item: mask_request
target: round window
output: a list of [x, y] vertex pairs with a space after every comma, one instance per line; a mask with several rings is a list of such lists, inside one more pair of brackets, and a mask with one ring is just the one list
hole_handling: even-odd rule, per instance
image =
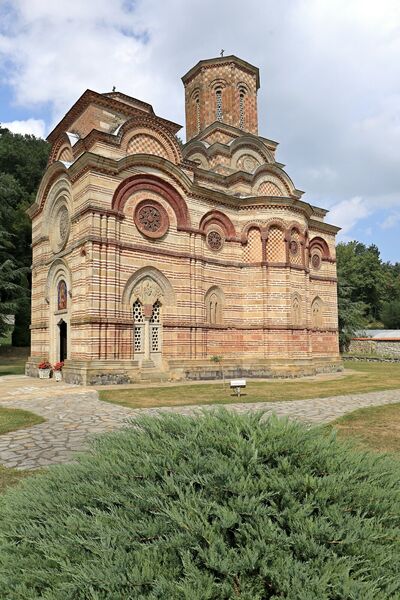
[[218, 231], [210, 231], [207, 235], [207, 243], [211, 250], [217, 251], [221, 249], [223, 245], [223, 239], [221, 235]]
[[136, 207], [134, 219], [136, 225], [140, 232], [147, 237], [152, 238], [160, 238], [167, 232], [169, 225], [169, 220], [167, 212], [161, 204], [152, 200], [142, 200]]

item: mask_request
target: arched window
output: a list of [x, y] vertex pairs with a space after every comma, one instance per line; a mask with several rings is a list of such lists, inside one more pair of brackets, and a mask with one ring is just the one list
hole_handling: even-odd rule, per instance
[[150, 320], [150, 342], [151, 352], [161, 352], [161, 303], [157, 300], [153, 306], [152, 314]]
[[137, 299], [133, 305], [134, 336], [134, 353], [140, 353], [144, 352], [144, 319], [143, 308], [141, 302]]
[[60, 280], [57, 287], [57, 309], [60, 310], [67, 310], [67, 288], [65, 280]]
[[217, 88], [215, 92], [216, 98], [216, 120], [219, 121], [223, 121], [222, 102], [222, 90], [221, 88]]
[[246, 91], [244, 88], [240, 88], [239, 91], [239, 128], [244, 129], [245, 123], [245, 99]]
[[195, 99], [196, 113], [196, 123], [197, 131], [199, 134], [200, 130], [200, 102], [199, 97], [198, 95]]
[[223, 295], [222, 291], [217, 288], [211, 288], [206, 295], [205, 301], [206, 305], [206, 319], [207, 323], [215, 325], [222, 324], [223, 320]]
[[321, 298], [317, 297], [313, 301], [311, 307], [311, 315], [312, 327], [316, 329], [321, 329], [323, 326], [323, 304]]
[[300, 296], [296, 294], [293, 298], [292, 301], [292, 324], [295, 326], [300, 326], [301, 322], [301, 300]]

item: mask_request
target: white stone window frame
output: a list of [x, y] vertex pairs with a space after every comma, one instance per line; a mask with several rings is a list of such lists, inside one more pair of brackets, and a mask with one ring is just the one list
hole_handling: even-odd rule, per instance
[[132, 306], [133, 322], [133, 335], [134, 355], [139, 354], [144, 354], [145, 348], [145, 321], [143, 312], [143, 308], [142, 304], [139, 299], [136, 299]]

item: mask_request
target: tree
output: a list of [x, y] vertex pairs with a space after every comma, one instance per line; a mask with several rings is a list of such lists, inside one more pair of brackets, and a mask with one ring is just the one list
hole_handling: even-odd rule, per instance
[[[29, 334], [30, 314], [29, 305], [30, 287], [29, 268], [31, 264], [31, 223], [26, 213], [26, 209], [32, 204], [48, 159], [49, 145], [43, 140], [30, 135], [13, 134], [8, 129], [0, 127], [0, 227], [8, 233], [8, 243], [12, 245], [12, 252], [7, 258], [13, 262], [3, 264], [6, 259], [2, 258], [2, 277], [8, 279], [9, 283], [19, 286], [16, 298], [12, 298], [13, 291], [9, 286], [6, 293], [8, 305], [5, 309], [2, 299], [3, 309], [7, 311], [12, 310], [11, 314], [15, 314], [15, 330], [14, 341], [20, 345], [23, 341], [29, 344]], [[15, 279], [10, 281], [10, 263], [15, 272]]]
[[339, 277], [343, 277], [350, 292], [350, 299], [354, 302], [362, 302], [365, 307], [365, 314], [368, 321], [378, 320], [386, 290], [386, 280], [383, 267], [378, 248], [374, 245], [366, 246], [362, 242], [353, 241], [346, 244], [342, 243], [338, 244], [337, 249], [337, 261]]
[[338, 280], [338, 317], [339, 339], [339, 347], [341, 352], [346, 352], [349, 348], [351, 339], [357, 330], [365, 326], [365, 319], [364, 315], [365, 311], [365, 304], [361, 302], [354, 302], [351, 298], [351, 287], [346, 281], [345, 277], [339, 275]]
[[396, 300], [389, 302], [385, 303], [383, 306], [381, 318], [385, 326], [390, 329], [400, 329], [400, 299]]
[[0, 338], [5, 337], [12, 327], [11, 322], [11, 318], [15, 313], [18, 304], [17, 297], [24, 297], [25, 290], [21, 282], [23, 282], [26, 271], [25, 267], [18, 267], [15, 262], [11, 257], [13, 250], [13, 246], [10, 240], [11, 236], [4, 228], [0, 221]]

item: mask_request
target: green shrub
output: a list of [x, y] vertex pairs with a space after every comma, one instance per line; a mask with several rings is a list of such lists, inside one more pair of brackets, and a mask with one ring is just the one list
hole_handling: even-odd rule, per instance
[[184, 600], [230, 599], [353, 600], [380, 600], [400, 597], [400, 465], [392, 459], [356, 453], [320, 431], [274, 418], [263, 422], [260, 415], [242, 416], [222, 412], [191, 418], [172, 416], [141, 418], [135, 427], [96, 439], [91, 454], [82, 456], [78, 464], [58, 467], [41, 476], [27, 479], [19, 488], [4, 494], [0, 511], [0, 597], [9, 600], [141, 599]]

